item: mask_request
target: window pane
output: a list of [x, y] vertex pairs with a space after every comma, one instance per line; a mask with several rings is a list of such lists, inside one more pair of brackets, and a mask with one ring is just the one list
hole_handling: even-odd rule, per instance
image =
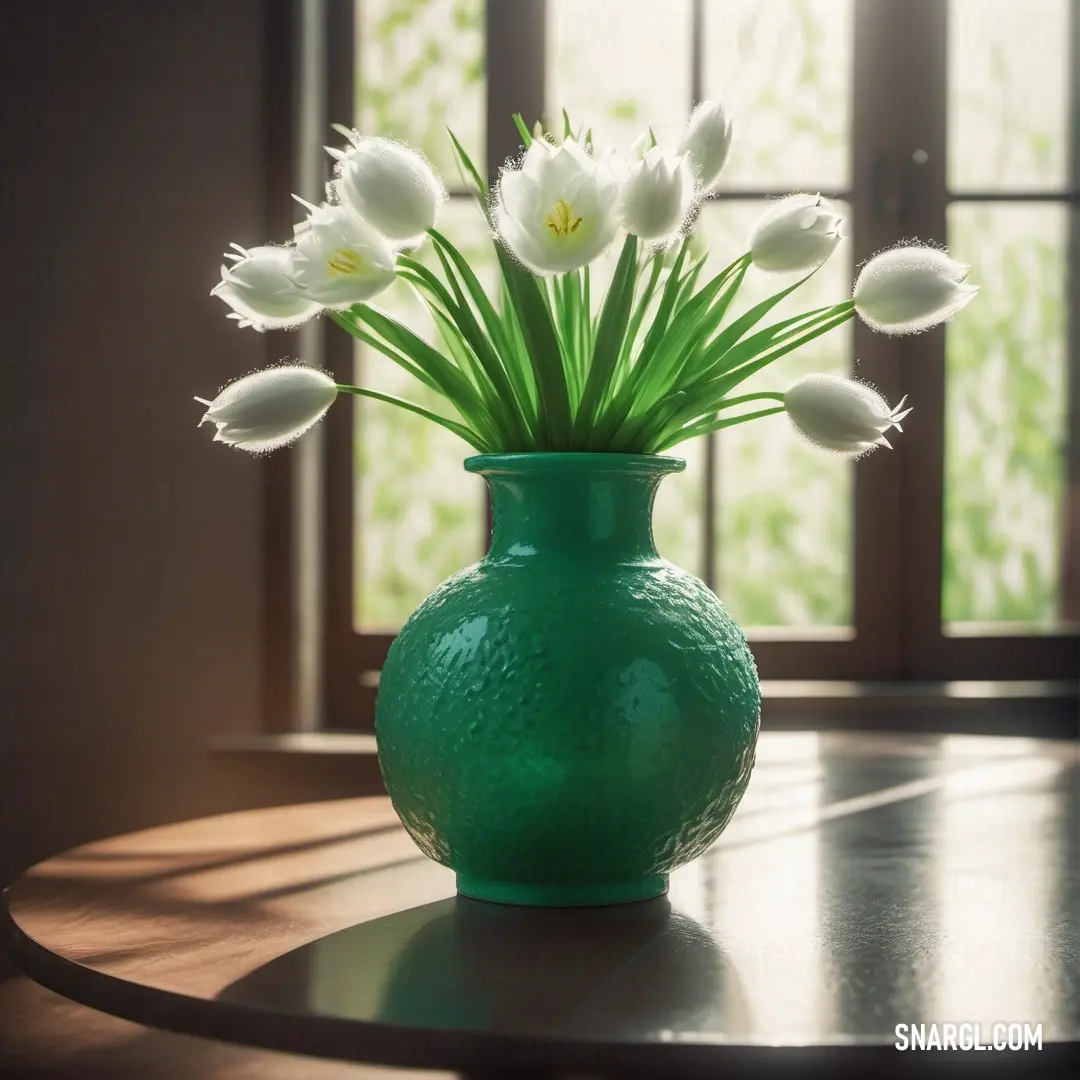
[[[459, 437], [426, 419], [386, 403], [357, 397], [355, 431], [355, 568], [354, 625], [360, 631], [396, 631], [421, 600], [445, 578], [482, 557], [485, 540], [484, 480], [463, 470], [463, 459], [477, 452]], [[460, 419], [447, 402], [379, 352], [357, 344], [357, 385], [398, 396], [441, 414]], [[494, 280], [494, 254], [482, 216], [471, 198], [453, 198], [445, 205], [440, 225], [469, 261], [490, 295]], [[432, 320], [414, 294], [399, 280], [372, 305], [401, 320], [433, 344], [440, 344]], [[437, 270], [437, 258], [429, 242], [415, 257]]]
[[619, 0], [548, 0], [548, 36], [546, 106], [549, 124], [558, 124], [557, 134], [561, 135], [561, 109], [566, 109], [574, 126], [592, 127], [597, 145], [616, 145], [625, 150], [650, 125], [661, 144], [676, 143], [686, 123], [691, 103], [691, 17], [689, 0]]
[[[839, 627], [850, 625], [852, 615], [852, 463], [811, 447], [796, 434], [785, 416], [777, 414], [718, 433], [716, 591], [742, 626]], [[749, 379], [737, 392], [783, 391], [800, 376], [815, 371], [849, 374], [852, 368], [850, 322], [782, 358]], [[705, 206], [698, 229], [711, 250], [709, 266], [713, 274], [746, 249], [746, 236], [766, 205], [763, 201], [714, 201]], [[850, 245], [846, 239], [818, 274], [774, 309], [763, 325], [850, 297], [852, 274]], [[751, 268], [732, 313], [736, 315], [794, 282], [796, 275], [766, 274]]]
[[1056, 189], [1065, 185], [1067, 140], [1069, 0], [951, 0], [949, 9], [948, 184], [954, 190]]
[[421, 150], [450, 186], [460, 188], [457, 168], [446, 130], [449, 125], [475, 162], [485, 161], [484, 117], [485, 105], [484, 50], [483, 44], [484, 0], [439, 0], [438, 4], [411, 0], [356, 0], [357, 70], [356, 89], [358, 126], [363, 133], [393, 136]]
[[[1068, 211], [1061, 204], [954, 204], [949, 211], [949, 245], [956, 257], [973, 265], [972, 277], [983, 287], [977, 302], [960, 312], [947, 328], [947, 350], [943, 622], [948, 623], [992, 622], [1053, 623], [1058, 611], [1060, 533], [1065, 429], [1065, 271]], [[953, 632], [974, 628], [953, 625]]]
[[839, 192], [850, 186], [849, 154], [853, 43], [852, 0], [727, 0], [705, 4], [705, 97], [720, 98], [732, 109], [736, 135], [722, 178], [722, 187], [737, 189], [787, 190], [793, 188]]
[[654, 505], [653, 530], [658, 553], [683, 569], [699, 576], [704, 576], [703, 522], [705, 486], [705, 440], [700, 438], [686, 441], [664, 453], [687, 460], [685, 472], [666, 476], [661, 482]]

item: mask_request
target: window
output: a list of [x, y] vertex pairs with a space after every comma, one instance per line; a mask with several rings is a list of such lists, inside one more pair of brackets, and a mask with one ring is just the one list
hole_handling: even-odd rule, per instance
[[[510, 113], [589, 121], [598, 141], [628, 143], [650, 122], [661, 142], [676, 137], [694, 101], [720, 95], [742, 121], [721, 191], [703, 208], [696, 229], [719, 259], [737, 255], [764, 196], [816, 190], [846, 204], [849, 237], [822, 273], [798, 297], [798, 309], [844, 297], [862, 259], [906, 237], [945, 242], [973, 268], [984, 294], [945, 328], [912, 338], [885, 339], [856, 324], [769, 368], [758, 385], [782, 387], [806, 370], [855, 371], [895, 401], [907, 393], [915, 407], [894, 452], [878, 452], [854, 465], [813, 453], [776, 417], [680, 445], [688, 470], [663, 482], [654, 517], [659, 552], [707, 580], [747, 630], [764, 679], [833, 680], [1032, 680], [1072, 678], [1079, 669], [1076, 627], [1080, 614], [1080, 346], [1074, 319], [1080, 230], [1076, 199], [1079, 0], [666, 0], [621, 0], [615, 20], [611, 0], [339, 0], [329, 0], [330, 98], [327, 117], [419, 145], [452, 185], [457, 174], [443, 129], [447, 124], [492, 172], [519, 144]], [[333, 410], [326, 426], [326, 723], [335, 728], [370, 728], [378, 670], [400, 622], [438, 582], [484, 554], [490, 514], [482, 481], [460, 468], [471, 448], [442, 429], [381, 403], [357, 398], [353, 407]], [[338, 376], [425, 402], [426, 389], [336, 332], [326, 339], [326, 357]], [[467, 195], [454, 190], [443, 225], [485, 273], [494, 274], [484, 223]], [[403, 286], [384, 305], [430, 336], [434, 332]], [[743, 303], [778, 287], [761, 274]]]

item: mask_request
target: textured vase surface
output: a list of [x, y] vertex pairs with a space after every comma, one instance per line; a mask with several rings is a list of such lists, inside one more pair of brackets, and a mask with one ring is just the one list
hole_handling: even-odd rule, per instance
[[668, 872], [701, 854], [725, 827], [744, 793], [754, 763], [761, 697], [754, 661], [740, 629], [704, 582], [657, 555], [651, 529], [652, 504], [661, 478], [686, 467], [683, 460], [667, 456], [599, 453], [527, 453], [470, 457], [464, 468], [486, 477], [495, 514], [491, 548], [483, 560], [450, 577], [422, 602], [394, 640], [380, 677], [375, 710], [379, 762], [389, 794], [404, 825], [427, 856], [456, 870], [458, 891], [473, 898], [530, 905], [612, 904], [643, 899], [665, 892]]

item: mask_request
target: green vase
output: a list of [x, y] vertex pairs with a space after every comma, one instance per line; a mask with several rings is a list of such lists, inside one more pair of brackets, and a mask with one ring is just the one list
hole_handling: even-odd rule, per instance
[[382, 670], [375, 709], [379, 762], [389, 795], [405, 827], [426, 855], [455, 870], [460, 894], [503, 903], [556, 906], [615, 904], [663, 894], [670, 871], [700, 855], [725, 827], [744, 793], [754, 761], [761, 703], [756, 668], [744, 635], [703, 581], [658, 556], [651, 531], [652, 504], [661, 478], [686, 467], [683, 459], [654, 455], [554, 452], [474, 456], [464, 467], [485, 477], [492, 494], [495, 528], [486, 558], [449, 578], [423, 601], [396, 636]]

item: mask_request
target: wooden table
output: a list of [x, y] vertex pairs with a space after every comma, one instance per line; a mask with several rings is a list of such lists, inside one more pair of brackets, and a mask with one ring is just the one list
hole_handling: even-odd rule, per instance
[[[1080, 1047], [1080, 746], [1034, 739], [834, 733], [765, 734], [748, 794], [728, 830], [707, 855], [673, 875], [669, 897], [619, 908], [530, 910], [456, 898], [452, 873], [418, 854], [384, 797], [320, 803], [227, 815], [127, 835], [77, 848], [35, 866], [7, 892], [6, 936], [15, 961], [32, 979], [76, 1001], [145, 1025], [246, 1045], [346, 1061], [462, 1071], [474, 1076], [725, 1076], [748, 1066], [759, 1076], [833, 1075], [844, 1064], [886, 1075], [971, 1074], [1074, 1076], [1069, 1060]], [[982, 1042], [992, 1042], [995, 1022], [1041, 1025], [1042, 1051], [896, 1051], [896, 1024], [980, 1023]]]

